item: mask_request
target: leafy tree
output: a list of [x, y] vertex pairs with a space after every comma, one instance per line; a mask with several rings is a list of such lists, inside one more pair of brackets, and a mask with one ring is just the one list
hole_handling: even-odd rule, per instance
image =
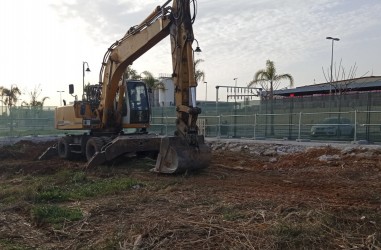
[[274, 89], [278, 88], [282, 80], [288, 80], [292, 88], [294, 81], [293, 77], [289, 74], [282, 74], [278, 75], [275, 66], [274, 62], [270, 60], [266, 60], [266, 68], [259, 70], [255, 73], [254, 78], [248, 85], [248, 87], [254, 86], [259, 84], [265, 92], [266, 98], [269, 97], [270, 101], [270, 111], [272, 115], [271, 118], [271, 135], [274, 135], [274, 119], [273, 112], [274, 114], [273, 99], [273, 95]]

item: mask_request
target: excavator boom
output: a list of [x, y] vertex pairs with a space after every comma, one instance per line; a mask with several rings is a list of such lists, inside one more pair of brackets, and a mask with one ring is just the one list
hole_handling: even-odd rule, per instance
[[[101, 164], [127, 153], [152, 152], [159, 152], [154, 171], [164, 173], [180, 173], [185, 171], [206, 168], [210, 162], [210, 149], [206, 146], [203, 136], [198, 134], [198, 129], [196, 122], [201, 111], [196, 105], [196, 83], [192, 44], [194, 40], [193, 27], [195, 16], [192, 16], [191, 6], [195, 7], [194, 0], [172, 0], [172, 7], [168, 6], [170, 0], [163, 5], [158, 7], [138, 25], [129, 29], [124, 37], [112, 44], [105, 54], [99, 76], [99, 85], [89, 88], [87, 100], [76, 101], [73, 106], [67, 106], [56, 109], [56, 128], [65, 130], [72, 129], [87, 129], [91, 132], [78, 137], [73, 135], [64, 137], [58, 142], [57, 151], [60, 156], [67, 159], [74, 153], [81, 153], [87, 157], [89, 166]], [[125, 72], [128, 66], [162, 40], [169, 35], [171, 39], [172, 74], [175, 92], [175, 102], [177, 115], [176, 124], [176, 130], [175, 135], [163, 138], [153, 135], [147, 135], [146, 130], [149, 126], [149, 106], [142, 103], [148, 103], [147, 90], [143, 82], [127, 80], [123, 78]], [[131, 135], [123, 135], [123, 128], [132, 128], [141, 129], [142, 132]]]

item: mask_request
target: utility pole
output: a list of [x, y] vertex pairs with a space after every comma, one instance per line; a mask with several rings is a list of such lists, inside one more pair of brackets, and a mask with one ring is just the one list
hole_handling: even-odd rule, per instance
[[59, 93], [60, 97], [60, 106], [62, 106], [62, 93], [66, 91], [56, 91]]
[[235, 95], [234, 110], [234, 128], [233, 137], [236, 138], [237, 136], [236, 131], [237, 133], [237, 106], [236, 95], [237, 83], [237, 79], [239, 78], [235, 78], [232, 80], [235, 80], [234, 97]]
[[340, 41], [340, 39], [338, 38], [330, 37], [326, 37], [327, 40], [332, 40], [332, 46], [331, 59], [330, 74], [331, 74], [330, 77], [330, 95], [332, 91], [331, 92], [333, 80], [333, 57], [334, 45], [334, 41]]

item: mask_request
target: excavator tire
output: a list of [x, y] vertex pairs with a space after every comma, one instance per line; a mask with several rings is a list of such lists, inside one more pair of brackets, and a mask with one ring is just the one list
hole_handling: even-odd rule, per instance
[[71, 152], [70, 145], [72, 142], [72, 138], [65, 136], [67, 137], [63, 137], [58, 141], [57, 148], [58, 156], [61, 158], [65, 159], [70, 160], [73, 158], [73, 153]]
[[98, 137], [93, 137], [89, 139], [86, 144], [86, 157], [88, 161], [93, 157], [96, 153], [101, 152], [102, 147], [106, 144], [105, 143], [103, 139]]

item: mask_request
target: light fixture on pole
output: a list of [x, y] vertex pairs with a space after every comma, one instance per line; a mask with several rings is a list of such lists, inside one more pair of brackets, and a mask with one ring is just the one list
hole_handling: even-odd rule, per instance
[[195, 50], [193, 51], [199, 53], [199, 52], [203, 52], [202, 51], [199, 46], [198, 40], [197, 39], [193, 39], [196, 41], [197, 45]]
[[66, 91], [56, 91], [59, 93], [60, 97], [60, 106], [62, 106], [62, 93]]
[[[330, 72], [331, 74], [330, 79], [330, 83], [332, 86], [333, 78], [333, 55], [334, 41], [338, 41], [341, 39], [337, 38], [331, 37], [326, 37], [327, 40], [332, 40], [332, 47], [331, 60]], [[330, 88], [330, 94], [331, 92], [331, 86]]]
[[[85, 100], [85, 86], [84, 82], [85, 78], [85, 72], [91, 72], [89, 68], [89, 64], [87, 62], [83, 62], [83, 91], [82, 100]], [[85, 69], [85, 65], [87, 65], [86, 71]]]
[[232, 79], [235, 81], [235, 87], [237, 87], [237, 79], [239, 78], [236, 78]]

